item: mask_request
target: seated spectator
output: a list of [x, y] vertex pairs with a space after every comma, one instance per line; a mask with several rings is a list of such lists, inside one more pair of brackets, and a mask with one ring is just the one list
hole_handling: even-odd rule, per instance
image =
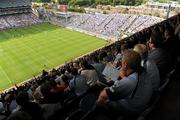
[[125, 52], [129, 49], [127, 44], [122, 44], [121, 47], [121, 53], [123, 56]]
[[11, 111], [12, 113], [15, 108], [16, 110], [17, 104], [14, 98], [15, 98], [13, 93], [10, 93], [6, 95], [4, 99], [5, 99], [5, 107], [7, 111], [11, 113]]
[[48, 72], [47, 71], [43, 69], [42, 72], [42, 76], [44, 77], [48, 75]]
[[113, 55], [111, 51], [107, 51], [107, 55], [104, 60], [106, 62], [112, 62], [113, 60]]
[[115, 58], [112, 65], [114, 66], [112, 67], [116, 67], [115, 68], [119, 66], [119, 62], [120, 63], [122, 59], [121, 48], [117, 46], [116, 47], [114, 51], [114, 54]]
[[99, 76], [100, 73], [101, 75], [105, 67], [105, 64], [103, 62], [99, 61], [98, 57], [94, 56], [93, 56], [92, 60], [92, 64], [91, 64], [95, 69], [97, 72]]
[[32, 92], [33, 92], [31, 88], [29, 87], [27, 90], [28, 95], [30, 100], [33, 100]]
[[71, 68], [73, 67], [73, 63], [68, 63], [70, 64], [66, 66], [66, 70], [64, 75], [66, 75], [67, 76], [69, 80], [73, 78], [73, 75], [71, 73]]
[[41, 88], [42, 97], [40, 101], [40, 103], [42, 110], [43, 114], [43, 118], [46, 120], [48, 119], [57, 111], [62, 107], [61, 104], [63, 100], [63, 94], [62, 94], [64, 90], [68, 85], [67, 80], [68, 80], [67, 76], [63, 75], [61, 79], [65, 81], [65, 83], [60, 85], [56, 84], [57, 83], [53, 80], [52, 80], [49, 82], [42, 84], [40, 90]]
[[166, 28], [164, 33], [165, 39], [163, 43], [163, 49], [165, 49], [168, 53], [169, 51], [169, 53], [171, 56], [173, 60], [174, 61], [175, 61], [180, 52], [178, 51], [180, 51], [179, 46], [180, 46], [179, 43], [178, 39], [175, 37], [174, 33], [174, 29], [171, 27], [167, 27], [169, 28]]
[[101, 51], [98, 56], [98, 57], [95, 56], [93, 61], [94, 61], [92, 65], [96, 70], [98, 74], [99, 80], [101, 82], [107, 84], [107, 79], [106, 81], [104, 74], [103, 76], [103, 72], [106, 66], [107, 62], [106, 60], [107, 54], [105, 51]]
[[127, 49], [128, 51], [128, 46], [126, 44], [122, 44], [120, 48], [119, 46], [121, 45], [115, 47], [114, 54], [115, 58], [112, 65], [114, 68], [120, 68], [121, 64], [121, 62], [123, 55], [126, 51]]
[[61, 93], [63, 92], [58, 92], [58, 90], [56, 94], [56, 92], [52, 90], [55, 86], [56, 88], [56, 82], [52, 81], [48, 82], [47, 82], [41, 85], [40, 88], [40, 92], [42, 95], [41, 100], [40, 98], [40, 102], [41, 104], [52, 103], [56, 103], [61, 100]]
[[42, 73], [41, 77], [43, 78], [41, 79], [48, 80], [50, 78], [49, 73], [45, 70], [43, 70]]
[[4, 106], [2, 102], [0, 102], [0, 113], [3, 113], [5, 111]]
[[[64, 74], [61, 78], [63, 82], [58, 84], [54, 83], [55, 85], [50, 91], [50, 92], [55, 93], [63, 92], [65, 88], [66, 89], [69, 85], [68, 77], [65, 75]], [[55, 82], [55, 81], [54, 80], [54, 82]]]
[[86, 84], [90, 87], [94, 86], [94, 84], [95, 86], [98, 80], [99, 80], [98, 75], [96, 71], [93, 66], [89, 64], [86, 60], [82, 60], [80, 63], [81, 69], [82, 67], [81, 75], [83, 75], [86, 79]]
[[99, 59], [102, 63], [107, 64], [105, 63], [110, 62], [109, 57], [108, 59], [107, 51], [101, 51], [98, 57], [99, 57]]
[[34, 101], [39, 102], [43, 97], [43, 96], [40, 89], [42, 87], [40, 86], [34, 85], [32, 89], [34, 89], [32, 93], [34, 100]]
[[[143, 110], [145, 109], [149, 102], [152, 94], [152, 90], [151, 81], [144, 70], [141, 66], [140, 64], [141, 62], [140, 56], [138, 56], [137, 53], [133, 52], [137, 55], [132, 55], [132, 53], [127, 52], [124, 56], [122, 62], [122, 67], [127, 66], [126, 69], [128, 71], [133, 71], [135, 72], [126, 76], [125, 75], [124, 73], [128, 73], [126, 72], [121, 70], [120, 72], [120, 76], [123, 78], [119, 81], [115, 82], [115, 83], [112, 87], [108, 88], [106, 88], [101, 92], [99, 97], [97, 101], [98, 104], [103, 105], [103, 107], [106, 111], [105, 112], [106, 114], [108, 112], [107, 116], [110, 112], [110, 117], [116, 118], [113, 117], [123, 115], [126, 114], [130, 115], [129, 113], [137, 114]], [[127, 58], [129, 59], [124, 59]]]
[[59, 84], [63, 83], [62, 78], [63, 75], [65, 75], [66, 69], [64, 68], [60, 68], [59, 71], [59, 75], [61, 76], [57, 76], [56, 80], [55, 78], [56, 83], [60, 83]]
[[155, 63], [153, 62], [155, 61], [150, 60], [146, 57], [148, 57], [148, 52], [147, 47], [143, 44], [137, 44], [136, 46], [135, 44], [134, 51], [135, 51], [139, 53], [141, 57], [141, 66], [145, 68], [147, 76], [151, 77], [148, 79], [152, 80], [151, 83], [152, 81], [152, 86], [154, 91], [158, 90], [160, 84], [160, 80], [159, 71]]
[[9, 106], [9, 109], [12, 113], [13, 111], [17, 106], [16, 100], [13, 98]]
[[87, 84], [87, 80], [86, 79], [83, 75], [79, 75], [78, 72], [79, 71], [75, 68], [72, 68], [71, 70], [73, 77], [72, 81], [71, 79], [69, 85], [69, 90], [74, 91], [77, 96], [79, 96], [85, 93], [89, 88]]
[[[151, 84], [152, 78], [147, 75], [150, 75], [146, 72], [147, 71], [143, 69], [139, 74], [138, 78], [138, 82], [136, 87], [131, 95], [131, 97], [126, 98], [119, 100], [119, 101], [122, 106], [122, 108], [120, 108], [125, 110], [125, 112], [134, 114], [138, 114], [140, 113], [148, 106], [152, 96], [153, 91], [152, 86], [152, 82]], [[112, 104], [114, 104], [113, 101]]]
[[180, 22], [179, 25], [178, 24], [175, 30], [175, 34], [180, 40]]
[[[148, 102], [149, 102], [149, 98], [151, 95], [151, 84], [148, 83], [149, 87], [145, 86], [147, 87], [147, 91], [146, 89], [140, 91], [139, 89], [140, 89], [139, 84], [141, 80], [142, 82], [140, 83], [144, 83], [143, 81], [144, 79], [137, 75], [142, 72], [141, 63], [141, 59], [139, 54], [133, 51], [127, 51], [123, 56], [122, 63], [122, 67], [120, 71], [120, 76], [122, 79], [115, 82], [113, 86], [105, 88], [103, 91], [102, 90], [97, 101], [98, 104], [103, 106], [110, 112], [114, 114], [115, 112], [118, 116], [121, 112], [136, 112], [140, 111], [145, 108]], [[141, 92], [144, 94], [139, 96], [139, 92], [138, 94], [137, 91]], [[144, 88], [142, 84], [141, 87], [143, 87]]]
[[162, 48], [162, 36], [157, 32], [152, 32], [150, 39], [148, 42], [149, 50], [150, 48], [148, 55], [148, 59], [153, 60], [156, 64], [159, 70], [160, 76], [160, 80], [161, 78], [160, 84], [163, 84], [164, 82], [164, 78], [166, 74], [170, 71], [171, 67], [171, 59], [168, 53], [163, 49]]
[[50, 78], [51, 78], [55, 79], [57, 74], [57, 72], [55, 68], [53, 68], [49, 73]]
[[77, 69], [80, 69], [79, 62], [80, 61], [76, 61], [73, 63], [73, 67]]
[[[30, 115], [27, 119], [31, 117], [32, 117], [33, 120], [38, 119], [38, 120], [42, 120], [42, 113], [41, 108], [37, 103], [31, 102], [29, 101], [29, 97], [27, 93], [21, 92], [23, 93], [21, 93], [17, 96], [16, 101], [17, 103], [20, 107], [18, 111], [21, 111], [26, 113]], [[13, 117], [13, 114], [17, 114], [16, 112], [12, 114]]]

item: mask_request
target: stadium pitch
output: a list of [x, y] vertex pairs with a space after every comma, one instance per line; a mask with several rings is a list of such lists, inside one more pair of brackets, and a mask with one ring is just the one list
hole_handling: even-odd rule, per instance
[[15, 84], [20, 83], [26, 80], [31, 78], [36, 75], [40, 74], [43, 69], [49, 70], [62, 64], [66, 62], [65, 61], [76, 58], [105, 45], [109, 43], [101, 39], [81, 33], [73, 31], [53, 25], [52, 24], [44, 23], [45, 24], [34, 25], [22, 28], [13, 29], [4, 31], [0, 31], [0, 91], [7, 89]]

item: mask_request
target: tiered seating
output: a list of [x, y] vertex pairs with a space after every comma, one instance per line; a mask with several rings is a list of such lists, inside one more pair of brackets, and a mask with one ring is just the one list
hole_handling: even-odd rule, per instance
[[9, 25], [3, 17], [0, 17], [0, 29], [5, 29], [11, 26], [9, 26]]
[[1, 0], [0, 9], [0, 16], [4, 15], [8, 15], [20, 13], [27, 13], [32, 12], [31, 5], [31, 0]]
[[11, 28], [14, 27], [19, 27], [34, 24], [42, 22], [42, 21], [37, 18], [32, 12], [31, 5], [31, 0], [1, 0], [0, 5], [0, 30], [5, 29]]
[[19, 27], [35, 24], [43, 22], [36, 16], [32, 13], [27, 13], [25, 14], [18, 14], [14, 15], [0, 16], [0, 22], [1, 20], [0, 26], [1, 31], [2, 29], [6, 29], [14, 27]]
[[[122, 46], [120, 45], [125, 44], [123, 51], [125, 53], [124, 49], [131, 49], [135, 45], [139, 43], [146, 43], [149, 38], [148, 34], [149, 34], [148, 30], [154, 30], [158, 26], [167, 26], [167, 23], [171, 23], [174, 30], [178, 27], [179, 23], [178, 19], [180, 16], [179, 14], [171, 18], [141, 31], [129, 37], [122, 40], [123, 41], [118, 41], [112, 44], [83, 57], [71, 62], [64, 65], [57, 69], [53, 69], [52, 71], [48, 72], [43, 70], [42, 75], [32, 79], [33, 80], [21, 86], [15, 86], [17, 87], [9, 92], [1, 93], [1, 101], [7, 109], [2, 108], [1, 113], [9, 117], [9, 113], [12, 113], [11, 115], [15, 115], [17, 114], [11, 112], [15, 110], [17, 111], [22, 108], [17, 107], [15, 98], [19, 104], [26, 109], [21, 109], [23, 110], [33, 117], [35, 114], [37, 118], [41, 116], [41, 112], [36, 109], [38, 109], [37, 105], [44, 106], [41, 108], [43, 111], [44, 119], [53, 120], [57, 119], [64, 120], [66, 119], [73, 120], [81, 118], [83, 120], [93, 117], [97, 118], [96, 117], [97, 114], [93, 98], [97, 99], [100, 91], [106, 87], [110, 86], [112, 85], [107, 84], [99, 77], [102, 72], [103, 70], [97, 68], [106, 67], [105, 66], [106, 64], [110, 64], [106, 62], [115, 62], [112, 60], [116, 60], [116, 56], [114, 56], [114, 50], [117, 50], [116, 46]], [[128, 114], [128, 117], [134, 117], [134, 119], [144, 119], [153, 109], [156, 105], [160, 96], [168, 82], [166, 82], [160, 86], [159, 91], [154, 91], [153, 95], [147, 107], [134, 115]], [[87, 90], [81, 95], [77, 94], [71, 86], [77, 85], [76, 81], [75, 81], [78, 76], [74, 74], [82, 75], [85, 71], [89, 74], [93, 74], [93, 76], [89, 76], [96, 79], [96, 83], [91, 86], [87, 82], [86, 85], [89, 85]], [[31, 101], [30, 103], [26, 101], [25, 103], [22, 101], [19, 103], [19, 101], [27, 96], [23, 96], [22, 92], [27, 92], [30, 99], [26, 98], [25, 99]], [[27, 108], [24, 104], [32, 105], [35, 104], [33, 110], [29, 105], [29, 110], [25, 111]], [[169, 78], [172, 74], [174, 70], [172, 68], [172, 72], [169, 73], [165, 79]], [[34, 109], [38, 111], [35, 112], [39, 112], [39, 114], [33, 113]], [[74, 72], [73, 69], [78, 69], [78, 73]], [[87, 76], [84, 76], [86, 79], [80, 78], [87, 81], [88, 77]], [[54, 113], [46, 115], [51, 111], [54, 111]], [[115, 16], [111, 16], [112, 20], [113, 20]], [[138, 90], [139, 83], [137, 83], [137, 88]], [[80, 106], [77, 105], [80, 101]], [[108, 21], [111, 21], [109, 17]], [[138, 38], [144, 38], [142, 40]], [[179, 54], [175, 55], [179, 57]], [[99, 78], [97, 81], [97, 75]], [[87, 101], [93, 99], [93, 101]], [[33, 100], [36, 103], [32, 103]], [[102, 75], [105, 79], [107, 78]], [[102, 66], [100, 67], [96, 67], [96, 66]], [[86, 96], [87, 94], [90, 98]], [[136, 94], [133, 90], [133, 93]], [[93, 97], [90, 96], [93, 94]], [[92, 112], [95, 110], [95, 113]], [[60, 108], [57, 110], [56, 108]]]
[[0, 9], [5, 8], [12, 8], [26, 6], [31, 6], [31, 0], [1, 0]]
[[[110, 38], [118, 38], [121, 32], [127, 32], [131, 34], [139, 31], [156, 23], [161, 21], [162, 19], [149, 16], [128, 15], [126, 14], [111, 14], [107, 15], [103, 14], [80, 14], [76, 15], [73, 15], [69, 18], [67, 22], [63, 19], [62, 18], [58, 19], [58, 23], [64, 26], [65, 26], [69, 27], [77, 29], [76, 28], [90, 32], [102, 35], [107, 36]], [[55, 21], [54, 19], [51, 21]]]

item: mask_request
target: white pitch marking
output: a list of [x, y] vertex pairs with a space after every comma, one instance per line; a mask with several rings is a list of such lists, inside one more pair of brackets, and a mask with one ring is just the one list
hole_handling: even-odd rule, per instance
[[0, 65], [0, 69], [4, 75], [5, 75], [8, 80], [11, 85], [12, 83], [12, 82], [5, 71], [3, 70], [1, 66]]

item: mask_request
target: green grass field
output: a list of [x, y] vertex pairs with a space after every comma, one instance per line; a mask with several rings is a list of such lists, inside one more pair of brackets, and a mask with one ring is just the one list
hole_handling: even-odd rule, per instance
[[93, 50], [103, 46], [107, 44], [107, 42], [101, 39], [77, 32], [49, 24], [42, 24], [38, 25], [34, 25], [27, 27], [15, 29], [4, 31], [0, 31], [0, 91], [7, 89], [15, 84], [20, 83], [26, 80], [31, 78], [36, 75], [40, 74], [43, 69], [49, 70], [62, 64], [66, 61], [72, 59], [76, 58], [89, 52]]

